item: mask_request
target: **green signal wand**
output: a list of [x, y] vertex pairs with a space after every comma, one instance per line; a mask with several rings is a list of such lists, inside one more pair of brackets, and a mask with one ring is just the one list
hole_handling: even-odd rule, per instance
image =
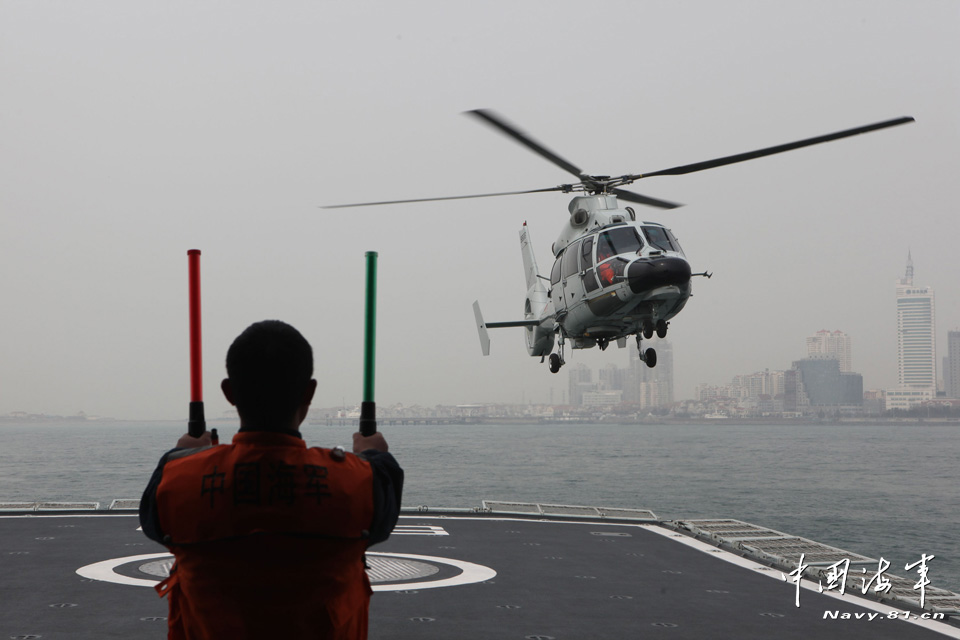
[[374, 398], [375, 362], [376, 299], [376, 273], [378, 252], [368, 251], [366, 255], [366, 290], [365, 315], [364, 370], [363, 393], [359, 423], [359, 430], [362, 436], [372, 436], [377, 431], [376, 414], [376, 408]]

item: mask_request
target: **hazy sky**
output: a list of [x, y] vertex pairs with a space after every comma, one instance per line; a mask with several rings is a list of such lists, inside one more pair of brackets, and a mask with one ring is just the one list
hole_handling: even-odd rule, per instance
[[[939, 344], [960, 322], [960, 273], [957, 266], [960, 134], [960, 4], [955, 1], [685, 1], [511, 2], [60, 2], [0, 0], [0, 327], [0, 412], [90, 413], [130, 418], [185, 418], [188, 400], [187, 249], [202, 249], [205, 387], [208, 417], [227, 409], [218, 389], [226, 347], [248, 323], [276, 317], [296, 325], [316, 348], [319, 407], [358, 402], [361, 392], [364, 251], [380, 252], [377, 401], [382, 404], [546, 401], [559, 400], [568, 380], [526, 355], [521, 329], [493, 331], [492, 356], [482, 358], [470, 306], [478, 298], [489, 321], [520, 319], [525, 291], [517, 230], [527, 220], [543, 273], [553, 264], [549, 249], [565, 220], [568, 196], [558, 194], [330, 211], [318, 205], [551, 187], [571, 179], [564, 172], [460, 113], [480, 106], [495, 109], [590, 174], [643, 173], [912, 114], [915, 124], [688, 176], [655, 178], [633, 185], [638, 192], [688, 205], [672, 212], [645, 208], [638, 214], [673, 227], [696, 271], [713, 270], [713, 280], [695, 279], [693, 299], [671, 325], [678, 397], [689, 397], [697, 383], [725, 383], [736, 373], [785, 368], [805, 354], [805, 337], [823, 328], [852, 335], [855, 367], [868, 389], [897, 384], [894, 286], [912, 250], [918, 284], [936, 288]], [[628, 351], [568, 351], [568, 362], [626, 365]]]

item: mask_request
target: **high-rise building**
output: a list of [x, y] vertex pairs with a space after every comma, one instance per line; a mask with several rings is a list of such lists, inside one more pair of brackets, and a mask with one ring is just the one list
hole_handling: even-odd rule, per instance
[[807, 347], [807, 358], [813, 358], [823, 356], [829, 356], [838, 360], [840, 372], [852, 372], [852, 349], [850, 336], [840, 331], [821, 330], [806, 339]]
[[784, 389], [783, 408], [785, 413], [801, 413], [808, 403], [801, 379], [801, 372], [795, 368], [784, 372]]
[[863, 402], [863, 383], [861, 374], [850, 372], [841, 372], [837, 360], [829, 356], [822, 355], [817, 357], [793, 362], [793, 369], [799, 371], [802, 385], [811, 406], [861, 406]]
[[945, 391], [947, 397], [956, 398], [960, 398], [960, 329], [948, 331], [948, 339], [946, 363], [944, 370]]
[[639, 357], [639, 353], [636, 348], [630, 349], [629, 363], [624, 380], [624, 391], [623, 398], [624, 402], [638, 403], [643, 408], [669, 405], [674, 402], [673, 379], [673, 356], [671, 343], [665, 339], [656, 341], [657, 365], [653, 368], [649, 368]]
[[569, 391], [568, 397], [570, 405], [579, 405], [583, 404], [583, 393], [596, 391], [597, 385], [593, 382], [592, 370], [585, 364], [581, 362], [570, 366], [568, 371]]
[[774, 397], [784, 394], [784, 371], [772, 371], [768, 370], [751, 374], [743, 374], [734, 376], [731, 386], [742, 390], [740, 397], [758, 398], [764, 395]]
[[904, 277], [896, 282], [898, 359], [898, 384], [901, 389], [930, 390], [936, 396], [937, 378], [935, 316], [935, 301], [934, 292], [931, 288], [914, 285], [912, 258], [908, 252], [908, 260]]
[[599, 369], [598, 374], [598, 391], [623, 391], [625, 387], [626, 369], [620, 368], [610, 362], [609, 364]]

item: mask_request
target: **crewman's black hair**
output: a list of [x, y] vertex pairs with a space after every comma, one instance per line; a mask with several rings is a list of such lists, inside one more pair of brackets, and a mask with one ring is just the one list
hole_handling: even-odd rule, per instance
[[245, 422], [262, 429], [287, 428], [300, 405], [313, 372], [313, 356], [310, 344], [295, 328], [279, 320], [266, 320], [251, 325], [234, 340], [227, 353], [226, 366], [236, 406]]

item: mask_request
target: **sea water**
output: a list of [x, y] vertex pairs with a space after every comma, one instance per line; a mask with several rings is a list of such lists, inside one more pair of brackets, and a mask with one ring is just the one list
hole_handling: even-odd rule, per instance
[[[904, 569], [924, 554], [936, 556], [926, 564], [931, 585], [960, 592], [960, 429], [955, 425], [741, 425], [724, 422], [717, 424], [675, 425], [630, 424], [458, 425], [383, 426], [383, 431], [406, 473], [404, 507], [478, 507], [483, 499], [650, 509], [663, 519], [734, 518], [891, 562], [888, 573], [918, 580], [920, 575]], [[0, 501], [99, 501], [104, 507], [114, 498], [138, 498], [159, 458], [186, 429], [181, 422], [92, 422], [0, 423]], [[305, 424], [302, 433], [310, 446], [350, 446], [352, 428]], [[228, 443], [237, 425], [215, 424]]]

